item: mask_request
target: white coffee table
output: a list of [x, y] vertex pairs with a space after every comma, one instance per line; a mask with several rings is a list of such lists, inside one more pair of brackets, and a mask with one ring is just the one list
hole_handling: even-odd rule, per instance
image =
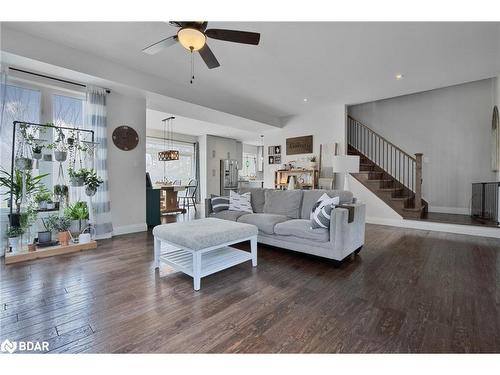
[[[256, 226], [250, 224], [240, 223], [213, 218], [202, 219], [185, 222], [166, 224], [157, 226], [153, 229], [155, 269], [159, 268], [162, 263], [167, 264], [175, 269], [193, 277], [194, 290], [200, 290], [201, 278], [244, 262], [251, 260], [253, 268], [257, 266], [257, 238], [258, 230]], [[229, 246], [244, 241], [251, 241], [251, 252], [240, 250]]]

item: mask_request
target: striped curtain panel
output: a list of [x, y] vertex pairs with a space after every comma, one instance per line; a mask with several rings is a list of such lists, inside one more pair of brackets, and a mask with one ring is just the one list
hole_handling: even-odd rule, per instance
[[[2, 65], [0, 65], [0, 144], [1, 148], [0, 153], [0, 166], [10, 172], [10, 160], [5, 160], [7, 154], [5, 151], [10, 143], [7, 139], [10, 141], [11, 137], [8, 134], [6, 127], [7, 125], [3, 122], [6, 97], [6, 87], [7, 75]], [[0, 204], [0, 256], [3, 256], [7, 245], [6, 240], [6, 233], [8, 218], [8, 208], [1, 203]], [[2, 195], [5, 192], [0, 190]]]
[[94, 131], [95, 140], [98, 144], [96, 150], [94, 166], [98, 176], [104, 180], [103, 184], [97, 189], [97, 193], [93, 197], [89, 198], [92, 215], [90, 219], [93, 224], [96, 231], [96, 239], [110, 238], [113, 232], [109, 193], [109, 185], [107, 159], [107, 132], [106, 109], [106, 93], [104, 89], [88, 86], [87, 90], [85, 112], [85, 127]]

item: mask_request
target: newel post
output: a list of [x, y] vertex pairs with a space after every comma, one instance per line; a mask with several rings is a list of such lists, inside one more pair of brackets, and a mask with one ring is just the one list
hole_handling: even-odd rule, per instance
[[416, 153], [415, 155], [416, 159], [415, 182], [415, 199], [414, 208], [417, 209], [421, 209], [422, 207], [422, 202], [421, 204], [422, 198], [422, 164], [423, 154], [421, 153]]

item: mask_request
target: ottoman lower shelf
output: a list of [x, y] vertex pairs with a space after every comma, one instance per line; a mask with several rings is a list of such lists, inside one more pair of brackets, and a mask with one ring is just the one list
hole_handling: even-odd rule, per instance
[[[212, 251], [201, 254], [201, 270], [200, 277], [204, 277], [252, 259], [251, 253], [231, 247], [227, 246]], [[193, 254], [186, 250], [180, 249], [161, 254], [160, 261], [169, 265], [174, 268], [187, 274], [193, 277], [194, 276], [193, 265]]]

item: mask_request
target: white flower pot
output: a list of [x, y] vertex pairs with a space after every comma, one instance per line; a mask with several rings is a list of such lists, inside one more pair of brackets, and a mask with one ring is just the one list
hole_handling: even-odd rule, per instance
[[13, 252], [17, 252], [18, 248], [19, 248], [20, 238], [21, 237], [13, 237], [8, 239], [9, 246], [11, 247], [11, 251]]

